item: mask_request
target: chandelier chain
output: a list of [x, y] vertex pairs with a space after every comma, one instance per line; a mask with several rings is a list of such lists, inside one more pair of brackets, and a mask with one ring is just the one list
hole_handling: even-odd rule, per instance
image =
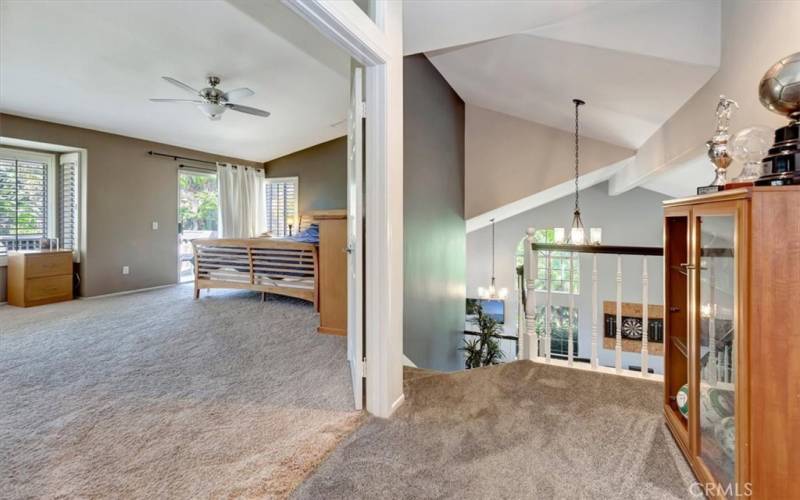
[[575, 212], [579, 214], [579, 107], [581, 102], [577, 100], [575, 102]]

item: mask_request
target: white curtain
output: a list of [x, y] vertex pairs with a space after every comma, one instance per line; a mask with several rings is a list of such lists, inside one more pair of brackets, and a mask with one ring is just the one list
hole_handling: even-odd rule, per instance
[[218, 163], [217, 170], [220, 215], [219, 220], [221, 238], [248, 238], [257, 236], [265, 231], [266, 223], [266, 213], [264, 187], [265, 180], [263, 171], [249, 167]]

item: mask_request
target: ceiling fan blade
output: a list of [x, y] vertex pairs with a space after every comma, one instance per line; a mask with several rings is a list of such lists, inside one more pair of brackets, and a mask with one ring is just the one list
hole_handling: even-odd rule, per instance
[[193, 88], [188, 85], [173, 78], [165, 76], [162, 76], [162, 79], [186, 91], [199, 96], [199, 91]]
[[200, 100], [184, 99], [180, 99], [158, 98], [150, 98], [152, 99], [148, 99], [152, 102], [184, 102], [197, 103], [201, 103], [204, 102]]
[[270, 116], [270, 112], [251, 107], [230, 103], [226, 103], [225, 106], [230, 109], [241, 112], [258, 116], [265, 117]]
[[255, 94], [255, 92], [248, 88], [238, 88], [225, 93], [223, 97], [227, 102], [234, 101], [242, 98], [251, 96]]

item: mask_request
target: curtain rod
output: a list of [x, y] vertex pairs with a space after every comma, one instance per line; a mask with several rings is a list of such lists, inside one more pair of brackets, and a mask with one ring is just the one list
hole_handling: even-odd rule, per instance
[[[148, 151], [148, 155], [161, 157], [170, 159], [173, 161], [177, 161], [182, 160], [211, 165], [215, 168], [206, 168], [190, 165], [179, 164], [179, 168], [193, 168], [212, 171], [216, 171], [217, 162], [175, 155], [166, 154], [153, 151]], [[265, 170], [261, 168], [249, 166], [245, 166], [245, 168], [251, 168], [255, 170]], [[234, 168], [238, 167], [235, 165], [230, 165]]]
[[216, 166], [216, 162], [205, 160], [196, 159], [187, 157], [166, 154], [153, 151], [148, 151], [148, 155], [162, 157], [171, 159], [174, 161], [184, 160], [189, 161], [201, 163], [208, 164]]

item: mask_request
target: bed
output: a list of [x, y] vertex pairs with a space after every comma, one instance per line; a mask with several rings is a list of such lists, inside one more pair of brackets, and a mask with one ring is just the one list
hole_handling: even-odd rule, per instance
[[195, 299], [199, 298], [200, 290], [214, 288], [243, 289], [283, 295], [297, 298], [313, 302], [318, 311], [319, 305], [319, 253], [317, 244], [274, 238], [252, 238], [250, 239], [198, 239], [192, 241], [195, 263], [195, 284], [194, 293]]

